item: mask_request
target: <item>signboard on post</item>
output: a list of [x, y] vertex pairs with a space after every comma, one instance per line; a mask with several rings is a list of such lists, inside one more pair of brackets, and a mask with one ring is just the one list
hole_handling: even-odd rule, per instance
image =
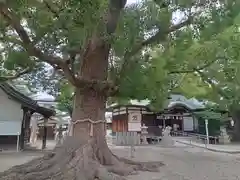
[[128, 131], [141, 131], [141, 116], [140, 112], [130, 112], [128, 116]]
[[21, 121], [0, 121], [0, 136], [17, 136], [19, 132], [21, 135]]
[[209, 144], [209, 137], [208, 124], [208, 119], [205, 120], [205, 124], [206, 138], [206, 144]]

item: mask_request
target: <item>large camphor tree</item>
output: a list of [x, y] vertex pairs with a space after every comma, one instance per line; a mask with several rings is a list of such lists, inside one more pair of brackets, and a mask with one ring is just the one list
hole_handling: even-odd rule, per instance
[[[210, 62], [206, 57], [206, 47], [210, 48], [216, 34], [221, 34], [226, 27], [231, 26], [240, 6], [237, 1], [180, 1], [146, 0], [133, 5], [126, 5], [126, 0], [65, 0], [61, 1], [57, 0], [52, 1], [42, 0], [0, 0], [0, 19], [1, 59], [3, 67], [1, 68], [2, 80], [12, 79], [33, 70], [37, 75], [40, 70], [48, 68], [47, 64], [54, 68], [55, 72], [74, 87], [74, 103], [72, 115], [72, 128], [71, 135], [61, 147], [56, 148], [54, 152], [21, 166], [15, 167], [1, 174], [0, 178], [8, 180], [66, 180], [79, 179], [83, 180], [100, 179], [104, 180], [113, 179], [124, 179], [123, 176], [138, 170], [155, 171], [163, 163], [159, 162], [139, 163], [115, 156], [108, 147], [105, 138], [104, 118], [106, 103], [109, 97], [122, 98], [150, 99], [155, 107], [159, 105], [171, 90], [175, 88], [174, 82], [178, 83], [182, 73], [186, 71], [202, 70], [209, 66]], [[14, 74], [7, 78], [6, 73]]]

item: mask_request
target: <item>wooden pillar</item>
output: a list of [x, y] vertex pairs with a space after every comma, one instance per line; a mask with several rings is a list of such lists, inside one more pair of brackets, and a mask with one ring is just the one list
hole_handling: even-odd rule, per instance
[[196, 124], [194, 116], [191, 114], [191, 116], [193, 120], [193, 131], [196, 131], [196, 127], [195, 129], [196, 125]]
[[44, 117], [43, 131], [42, 144], [42, 149], [45, 149], [46, 147], [47, 133], [47, 126], [48, 118]]
[[25, 127], [25, 121], [24, 116], [25, 118], [25, 111], [24, 113], [21, 127], [21, 132], [19, 140], [19, 144], [20, 150], [23, 150], [24, 148], [24, 136], [25, 130], [24, 125]]
[[31, 115], [30, 111], [26, 108], [23, 108], [23, 118], [21, 128], [20, 140], [19, 145], [20, 149], [23, 150], [25, 146], [25, 141], [27, 140], [26, 133], [27, 132], [28, 134], [28, 130], [30, 122], [28, 122]]

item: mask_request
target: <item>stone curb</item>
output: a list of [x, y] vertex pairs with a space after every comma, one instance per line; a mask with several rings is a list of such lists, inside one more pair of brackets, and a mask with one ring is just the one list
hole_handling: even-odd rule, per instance
[[232, 154], [240, 154], [240, 150], [238, 151], [234, 151], [222, 150], [206, 147], [205, 147], [198, 145], [185, 142], [179, 141], [180, 140], [176, 140], [174, 141], [182, 144], [183, 144], [192, 146], [201, 148], [206, 149], [213, 152], [225, 153]]

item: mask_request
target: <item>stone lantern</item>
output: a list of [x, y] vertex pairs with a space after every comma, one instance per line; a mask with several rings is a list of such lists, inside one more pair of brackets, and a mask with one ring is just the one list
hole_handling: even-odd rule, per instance
[[148, 144], [147, 139], [147, 135], [148, 133], [147, 128], [149, 127], [145, 126], [145, 125], [144, 123], [142, 127], [141, 125], [141, 134], [142, 140], [142, 144]]
[[62, 144], [63, 136], [63, 128], [61, 124], [59, 127], [55, 129], [57, 133], [55, 134], [57, 134], [56, 139], [57, 143], [55, 144], [59, 145]]
[[221, 134], [220, 132], [219, 141], [219, 143], [222, 144], [226, 144], [230, 143], [230, 138], [227, 132], [225, 127], [221, 127], [220, 130]]

